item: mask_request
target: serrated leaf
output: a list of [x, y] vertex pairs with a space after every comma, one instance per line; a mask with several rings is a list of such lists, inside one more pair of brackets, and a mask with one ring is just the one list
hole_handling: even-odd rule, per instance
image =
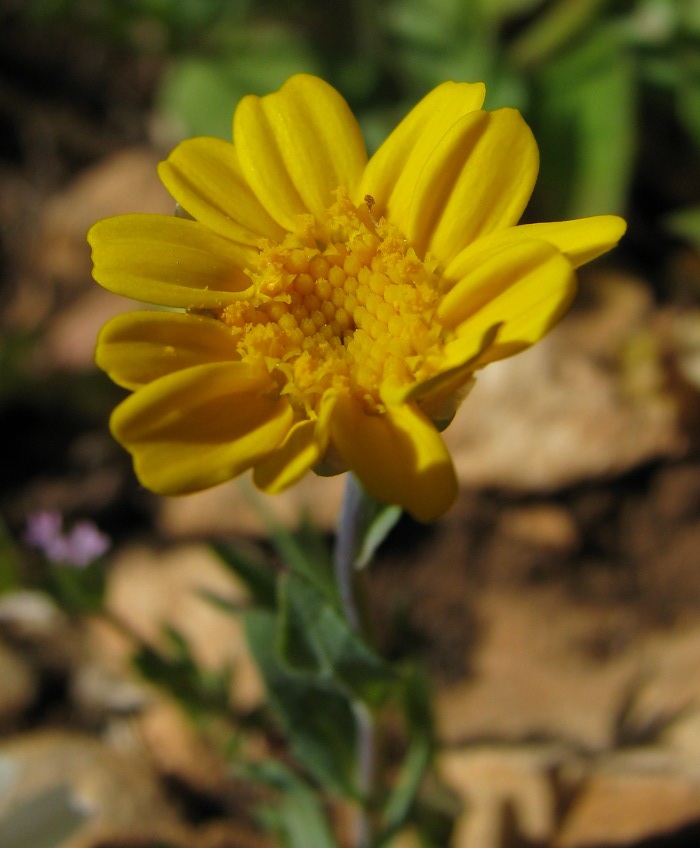
[[293, 673], [283, 665], [275, 649], [278, 629], [277, 617], [268, 611], [252, 610], [244, 615], [248, 644], [264, 679], [271, 704], [288, 739], [292, 753], [318, 782], [330, 791], [354, 798], [358, 795], [355, 783], [355, 749], [356, 731], [355, 720], [349, 700], [333, 688]]
[[280, 583], [281, 605], [280, 629], [278, 639], [280, 655], [291, 670], [310, 673], [318, 680], [341, 687], [370, 706], [378, 706], [398, 679], [392, 668], [374, 652], [344, 618], [337, 607], [329, 603], [326, 598], [302, 577], [294, 574], [286, 574]]

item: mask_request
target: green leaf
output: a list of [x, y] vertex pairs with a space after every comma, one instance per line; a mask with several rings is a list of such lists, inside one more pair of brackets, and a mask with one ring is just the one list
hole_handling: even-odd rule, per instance
[[349, 700], [330, 685], [320, 683], [294, 673], [283, 665], [275, 649], [278, 633], [278, 618], [267, 610], [251, 610], [244, 618], [249, 647], [263, 676], [271, 704], [288, 739], [292, 753], [296, 758], [320, 784], [329, 790], [353, 798], [358, 797], [355, 782], [355, 745], [356, 733], [355, 720]]
[[333, 835], [325, 812], [316, 792], [289, 769], [278, 761], [269, 761], [247, 770], [248, 776], [257, 782], [263, 783], [277, 791], [277, 797], [274, 805], [265, 805], [258, 812], [262, 823], [268, 831], [275, 835], [283, 848], [337, 848], [337, 843]]
[[0, 594], [20, 587], [21, 583], [20, 578], [20, 565], [19, 556], [16, 547], [4, 522], [0, 516]]
[[697, 47], [693, 50], [678, 51], [676, 58], [678, 67], [677, 100], [677, 107], [680, 119], [691, 136], [696, 146], [700, 151], [700, 62]]
[[202, 718], [208, 715], [219, 716], [228, 712], [229, 706], [229, 675], [225, 673], [208, 672], [202, 669], [192, 655], [187, 642], [181, 633], [171, 627], [165, 627], [164, 632], [168, 642], [168, 651], [161, 652], [145, 644], [141, 646], [133, 661], [135, 665], [144, 678], [171, 693], [193, 718]]
[[164, 78], [158, 96], [158, 110], [176, 126], [182, 135], [210, 135], [230, 139], [233, 110], [241, 98], [250, 93], [262, 95], [277, 89], [293, 74], [301, 72], [318, 73], [319, 67], [310, 51], [296, 32], [277, 24], [239, 26], [237, 37], [231, 39], [219, 56], [191, 56], [174, 61]]
[[695, 206], [675, 212], [664, 219], [664, 224], [667, 230], [673, 234], [687, 240], [697, 248], [700, 249], [700, 206]]
[[363, 568], [369, 563], [377, 549], [401, 516], [401, 509], [397, 506], [385, 504], [376, 500], [367, 493], [356, 478], [348, 472], [347, 477], [343, 512], [339, 521], [335, 555], [355, 569]]
[[72, 613], [87, 614], [103, 610], [106, 575], [104, 561], [99, 559], [80, 569], [63, 563], [49, 564], [46, 573], [46, 578], [49, 590], [64, 609]]
[[612, 24], [598, 31], [575, 50], [555, 62], [549, 63], [538, 78], [532, 115], [535, 135], [540, 145], [542, 168], [537, 197], [542, 203], [544, 216], [555, 218], [622, 212], [627, 198], [635, 150], [635, 102], [636, 88], [633, 59], [625, 46], [620, 28]]
[[409, 747], [394, 785], [382, 813], [383, 839], [388, 840], [407, 823], [416, 800], [424, 776], [431, 762], [435, 746], [430, 693], [427, 683], [422, 673], [415, 668], [403, 671], [402, 704], [405, 717]]
[[276, 607], [276, 572], [259, 551], [244, 547], [241, 543], [231, 544], [220, 541], [211, 542], [211, 548], [229, 570], [244, 583], [256, 605], [271, 609]]
[[368, 514], [366, 520], [366, 527], [355, 562], [356, 568], [364, 568], [372, 559], [376, 551], [401, 517], [402, 511], [400, 507], [392, 505], [386, 505], [375, 502], [372, 506], [368, 506]]
[[337, 607], [329, 602], [318, 590], [301, 576], [289, 573], [282, 578], [280, 584], [281, 614], [278, 641], [280, 655], [291, 671], [311, 673], [318, 681], [325, 681], [346, 691], [371, 706], [378, 706], [396, 683], [397, 678], [392, 668], [370, 648], [345, 619]]
[[283, 525], [274, 515], [266, 502], [255, 489], [247, 486], [246, 495], [258, 512], [267, 529], [271, 543], [281, 561], [288, 569], [305, 577], [327, 598], [334, 601], [338, 595], [330, 552], [320, 532], [307, 517], [304, 517], [298, 529], [292, 530]]
[[610, 0], [560, 0], [560, 2], [548, 5], [545, 13], [538, 15], [531, 24], [513, 44], [510, 50], [510, 58], [517, 64], [523, 67], [530, 67], [543, 64], [564, 48], [589, 25]]

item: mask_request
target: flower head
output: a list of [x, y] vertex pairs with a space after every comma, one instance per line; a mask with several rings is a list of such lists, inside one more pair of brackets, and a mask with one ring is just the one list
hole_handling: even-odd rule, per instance
[[207, 137], [182, 142], [159, 168], [160, 177], [188, 218], [132, 214], [98, 222], [90, 232], [96, 282], [119, 294], [183, 311], [139, 311], [112, 319], [101, 331], [95, 358], [114, 381], [134, 392], [112, 414], [112, 433], [133, 454], [136, 472], [144, 485], [161, 494], [184, 494], [216, 485], [252, 468], [255, 483], [266, 492], [280, 492], [311, 470], [329, 474], [351, 469], [375, 498], [402, 506], [423, 521], [444, 513], [456, 496], [457, 484], [452, 461], [440, 435], [473, 382], [473, 374], [488, 363], [515, 354], [539, 340], [560, 319], [576, 292], [574, 268], [612, 248], [624, 231], [624, 221], [614, 216], [516, 227], [530, 196], [538, 169], [537, 145], [517, 110], [483, 111], [484, 85], [447, 82], [434, 89], [408, 115], [368, 161], [358, 125], [343, 98], [316, 76], [298, 75], [271, 96], [243, 98], [233, 117], [233, 143]]

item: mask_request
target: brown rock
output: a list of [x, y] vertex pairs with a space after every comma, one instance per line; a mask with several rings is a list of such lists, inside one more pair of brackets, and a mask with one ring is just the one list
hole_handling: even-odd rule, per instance
[[536, 738], [573, 742], [587, 749], [603, 750], [614, 742], [616, 716], [627, 695], [630, 682], [637, 669], [637, 660], [631, 652], [615, 656], [603, 664], [587, 653], [586, 646], [603, 632], [628, 627], [623, 613], [592, 607], [571, 605], [560, 592], [544, 588], [523, 590], [516, 594], [490, 592], [482, 597], [479, 607], [481, 637], [471, 649], [471, 678], [440, 688], [436, 698], [436, 712], [440, 736], [448, 744], [454, 745], [477, 739], [494, 739], [513, 742]]
[[515, 845], [548, 845], [556, 829], [556, 801], [550, 773], [564, 754], [561, 750], [544, 748], [523, 748], [511, 749], [480, 747], [443, 752], [438, 765], [445, 780], [464, 802], [464, 811], [457, 820], [450, 848], [508, 848]]
[[21, 654], [0, 641], [0, 727], [6, 728], [14, 724], [33, 702], [37, 694], [38, 682], [34, 670]]
[[554, 551], [570, 552], [580, 544], [580, 534], [571, 513], [563, 507], [552, 503], [546, 504], [513, 508], [503, 512], [496, 533], [508, 536], [520, 544], [530, 545]]
[[490, 365], [479, 374], [475, 387], [444, 436], [453, 453], [461, 482], [471, 487], [499, 486], [524, 490], [544, 491], [622, 472], [654, 458], [681, 455], [687, 448], [687, 440], [682, 433], [677, 405], [666, 389], [662, 359], [652, 331], [653, 312], [647, 287], [631, 279], [608, 275], [598, 278], [586, 277], [581, 304], [541, 343], [514, 358]]
[[697, 773], [682, 772], [674, 760], [661, 752], [649, 749], [613, 757], [594, 771], [575, 799], [553, 844], [553, 848], [585, 848], [627, 846], [638, 840], [676, 829], [700, 817], [700, 779]]
[[58, 732], [38, 732], [14, 738], [0, 746], [0, 772], [3, 776], [3, 790], [0, 794], [0, 837], [5, 845], [31, 845], [33, 839], [44, 844], [50, 836], [56, 848], [93, 848], [102, 841], [158, 840], [180, 846], [187, 845], [186, 831], [165, 799], [154, 776], [142, 761], [116, 751], [92, 737]]
[[139, 728], [158, 771], [171, 778], [175, 778], [196, 791], [211, 796], [218, 795], [232, 786], [227, 767], [222, 757], [218, 756], [206, 740], [203, 734], [198, 733], [193, 724], [175, 704], [161, 700], [151, 705], [139, 719]]
[[205, 546], [187, 545], [159, 552], [145, 547], [131, 548], [116, 558], [110, 571], [106, 600], [109, 611], [131, 631], [148, 644], [167, 650], [164, 627], [173, 627], [186, 641], [196, 662], [204, 669], [216, 672], [232, 670], [231, 699], [238, 708], [246, 710], [260, 703], [263, 691], [257, 669], [250, 658], [239, 618], [223, 611], [201, 595], [207, 591], [234, 604], [244, 604], [247, 599], [245, 590], [223, 566], [213, 552]]

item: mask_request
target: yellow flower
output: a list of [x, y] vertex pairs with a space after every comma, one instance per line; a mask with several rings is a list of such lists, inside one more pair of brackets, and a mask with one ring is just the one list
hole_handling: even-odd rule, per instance
[[299, 74], [270, 96], [243, 98], [233, 117], [233, 142], [199, 137], [180, 144], [159, 168], [162, 181], [188, 216], [126, 215], [98, 222], [90, 232], [96, 282], [119, 295], [184, 311], [139, 311], [112, 319], [100, 333], [95, 359], [114, 381], [134, 392], [113, 411], [112, 434], [133, 454], [136, 473], [145, 486], [163, 495], [185, 494], [219, 484], [252, 468], [256, 486], [271, 493], [287, 488], [312, 469], [325, 475], [351, 469], [369, 493], [383, 502], [399, 504], [421, 520], [431, 520], [449, 508], [458, 490], [453, 464], [440, 435], [472, 383], [474, 372], [493, 361], [515, 354], [539, 340], [561, 317], [575, 294], [574, 268], [610, 249], [625, 231], [624, 221], [611, 215], [558, 223], [516, 225], [532, 192], [538, 168], [538, 148], [528, 127], [516, 110], [483, 111], [484, 85], [448, 82], [436, 87], [405, 118], [368, 162], [359, 127], [343, 98], [321, 79]]

